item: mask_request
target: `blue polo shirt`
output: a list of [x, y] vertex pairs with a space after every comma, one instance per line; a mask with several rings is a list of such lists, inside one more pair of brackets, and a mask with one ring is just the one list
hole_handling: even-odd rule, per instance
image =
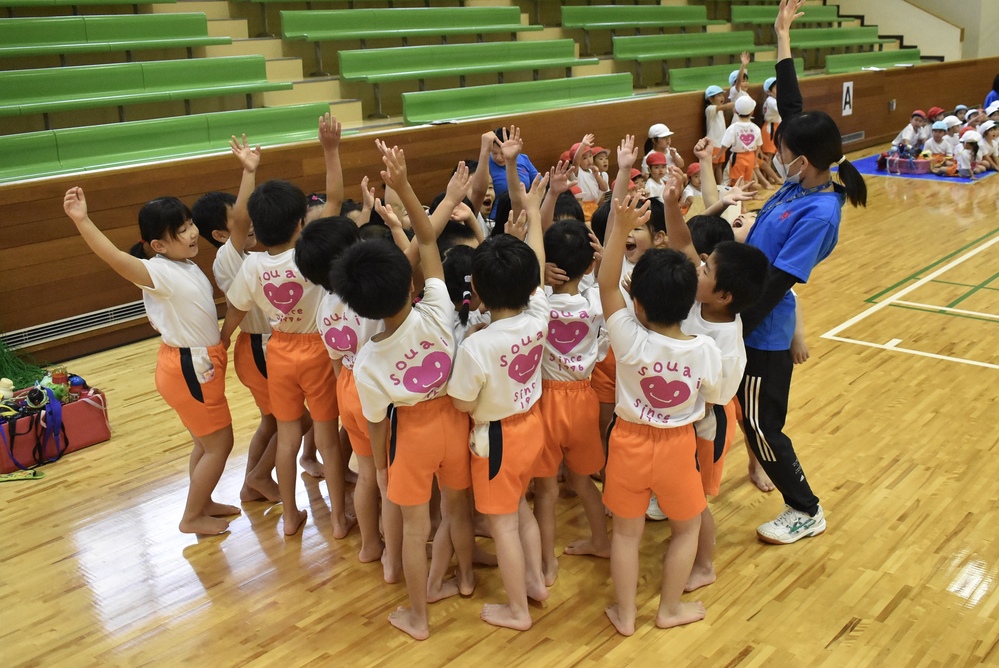
[[[842, 186], [835, 184], [833, 192], [820, 192], [794, 199], [770, 208], [766, 205], [751, 230], [746, 242], [763, 251], [773, 266], [797, 278], [799, 282], [806, 284], [813, 268], [830, 254], [837, 243], [842, 209], [846, 199]], [[795, 298], [789, 291], [777, 305], [749, 335], [745, 341], [746, 346], [761, 350], [778, 351], [789, 350], [795, 327]], [[772, 199], [788, 200], [802, 189], [796, 184], [789, 184], [779, 189]]]
[[[526, 189], [530, 189], [534, 178], [539, 172], [524, 153], [517, 156], [517, 170], [520, 182], [524, 183]], [[496, 164], [490, 155], [488, 160], [489, 168], [492, 179], [495, 192], [497, 196], [503, 192], [508, 191], [509, 187], [507, 181], [505, 167]]]

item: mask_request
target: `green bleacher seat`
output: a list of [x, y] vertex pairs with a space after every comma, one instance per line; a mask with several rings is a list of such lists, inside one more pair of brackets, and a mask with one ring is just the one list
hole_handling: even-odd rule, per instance
[[403, 117], [408, 124], [419, 124], [530, 112], [543, 110], [574, 107], [578, 105], [627, 98], [634, 94], [631, 74], [624, 73], [479, 86], [451, 89], [403, 93]]
[[265, 56], [260, 55], [239, 56], [144, 62], [140, 64], [143, 74], [144, 88], [148, 93], [167, 92], [172, 100], [179, 100], [218, 95], [247, 94], [276, 90], [290, 90], [293, 86], [291, 82], [273, 82], [267, 80]]
[[130, 5], [165, 4], [177, 3], [177, 0], [0, 0], [0, 7], [16, 7], [39, 8], [62, 7], [88, 6], [97, 5], [117, 5], [126, 4]]
[[[675, 93], [698, 90], [702, 91], [711, 85], [718, 85], [728, 90], [728, 78], [732, 70], [739, 68], [737, 64], [718, 65], [684, 68], [675, 68], [670, 74], [670, 90]], [[775, 75], [775, 68], [776, 61], [752, 61], [747, 68], [747, 74], [751, 83], [762, 84], [766, 79]], [[796, 72], [801, 73], [805, 71], [803, 58], [794, 58]]]
[[878, 26], [867, 26], [856, 28], [802, 28], [793, 31], [791, 35], [791, 49], [800, 50], [870, 46], [878, 45], [882, 49], [884, 44], [894, 42], [894, 39], [883, 39], [878, 36]]
[[897, 65], [919, 65], [921, 61], [921, 54], [919, 49], [911, 48], [904, 49], [827, 55], [825, 59], [825, 72], [829, 74], [835, 74], [853, 72], [873, 67], [882, 68], [891, 68]]
[[539, 70], [546, 68], [566, 68], [566, 76], [571, 76], [571, 67], [598, 64], [598, 58], [578, 59], [575, 53], [575, 43], [572, 39], [511, 42], [490, 42], [339, 51], [340, 78], [344, 81], [363, 81], [373, 84], [376, 104], [376, 115], [382, 115], [379, 83], [393, 81], [418, 80], [422, 86], [424, 79], [448, 76], [459, 76], [463, 87], [466, 74], [499, 73], [501, 84], [503, 72], [534, 70], [535, 79], [539, 76]]
[[706, 7], [702, 5], [678, 6], [643, 5], [590, 5], [580, 6], [568, 5], [562, 7], [562, 28], [584, 30], [584, 53], [590, 53], [590, 30], [621, 30], [645, 28], [680, 28], [682, 32], [689, 28], [697, 28], [704, 31], [708, 25], [717, 25], [726, 24], [725, 20], [708, 20]]
[[309, 41], [316, 43], [317, 74], [324, 74], [320, 42], [326, 41], [361, 41], [362, 49], [367, 39], [401, 38], [404, 46], [408, 44], [408, 38], [422, 36], [440, 36], [444, 42], [449, 35], [483, 35], [489, 33], [512, 33], [542, 30], [543, 26], [521, 24], [519, 7], [511, 6], [492, 7], [398, 8], [315, 11], [280, 11], [283, 38], [290, 40]]
[[319, 116], [329, 111], [328, 103], [310, 104], [203, 114], [0, 136], [0, 183], [149, 162], [161, 161], [187, 157], [227, 153], [230, 136], [246, 133], [252, 143], [270, 146], [316, 139]]
[[772, 47], [755, 45], [753, 32], [749, 31], [735, 31], [715, 33], [694, 33], [665, 35], [613, 36], [613, 55], [615, 60], [636, 60], [637, 85], [642, 85], [641, 63], [649, 61], [662, 61], [664, 84], [669, 76], [667, 61], [681, 59], [688, 60], [693, 57], [708, 57], [711, 65], [716, 56], [729, 56], [730, 60], [743, 52], [770, 51]]
[[0, 58], [66, 54], [138, 50], [186, 47], [190, 53], [191, 47], [231, 43], [231, 37], [209, 37], [204, 13], [159, 13], [125, 15], [15, 18], [0, 19]]
[[[773, 25], [779, 9], [777, 5], [733, 5], [731, 9], [731, 24]], [[826, 23], [837, 23], [854, 19], [840, 18], [838, 13], [839, 9], [837, 5], [807, 5], [802, 8], [803, 16], [795, 20], [794, 27], [803, 24]]]

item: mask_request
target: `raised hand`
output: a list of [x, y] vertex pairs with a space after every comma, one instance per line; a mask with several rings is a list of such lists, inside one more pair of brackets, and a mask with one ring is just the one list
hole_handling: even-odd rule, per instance
[[520, 129], [516, 126], [510, 126], [507, 132], [507, 138], [500, 145], [501, 152], [507, 164], [515, 164], [517, 158], [523, 150], [523, 142], [520, 135]]
[[374, 206], [376, 201], [375, 194], [375, 187], [369, 187], [369, 180], [368, 176], [364, 176], [361, 181], [362, 201], [362, 208], [370, 211]]
[[640, 198], [633, 195], [629, 195], [624, 198], [623, 202], [615, 198], [612, 204], [612, 208], [615, 215], [615, 231], [620, 230], [629, 232], [635, 228], [647, 223], [651, 215], [649, 200], [645, 200], [643, 205], [639, 207]]
[[[532, 204], [536, 207], [540, 208], [542, 202], [549, 182], [549, 174], [545, 173], [543, 177], [541, 174], [536, 175], [529, 190], [525, 194], [527, 203]], [[523, 183], [520, 183], [520, 189], [524, 189]]]
[[65, 213], [77, 224], [81, 223], [88, 218], [88, 208], [83, 189], [79, 187], [73, 187], [68, 190], [65, 195], [63, 204]]
[[589, 133], [584, 136], [580, 142], [581, 146], [579, 150], [581, 151], [585, 148], [594, 146], [595, 138], [595, 134]]
[[376, 139], [376, 145], [382, 154], [382, 160], [387, 169], [381, 171], [381, 175], [385, 183], [398, 192], [408, 181], [407, 167], [404, 153], [402, 149], [396, 146], [390, 148], [382, 141]]
[[799, 10], [805, 5], [805, 0], [781, 0], [777, 16], [774, 25], [775, 31], [780, 32], [784, 32], [789, 30], [793, 21], [805, 14]]
[[559, 161], [556, 166], [549, 171], [549, 185], [551, 190], [556, 196], [564, 192], [568, 191], [570, 187], [569, 183], [571, 178], [575, 176], [576, 168], [568, 161]]
[[333, 151], [338, 149], [341, 137], [341, 124], [329, 113], [327, 113], [319, 118], [319, 129], [318, 136], [324, 152]]
[[639, 154], [639, 150], [635, 145], [635, 139], [634, 135], [626, 135], [619, 145], [617, 152], [617, 161], [619, 170], [629, 170], [633, 168], [638, 159]]
[[513, 219], [513, 213], [511, 212], [509, 219], [504, 225], [504, 233], [513, 236], [522, 241], [527, 238], [528, 224], [527, 215], [526, 211], [521, 211], [516, 220]]
[[394, 212], [393, 207], [389, 204], [384, 204], [379, 200], [374, 200], [374, 209], [379, 215], [390, 229], [403, 229], [402, 223], [398, 216]]
[[710, 139], [706, 137], [704, 137], [695, 144], [693, 151], [695, 156], [700, 160], [713, 158], [714, 147]]
[[470, 178], [468, 167], [464, 161], [460, 161], [446, 188], [446, 199], [452, 202], [458, 203], [462, 201], [466, 195]]
[[743, 201], [753, 200], [758, 188], [755, 187], [755, 181], [751, 180], [747, 182], [741, 177], [722, 197], [722, 201], [729, 206], [733, 206], [738, 204]]
[[750, 61], [750, 54], [747, 52], [742, 52], [741, 57], [740, 56], [741, 63], [744, 67], [749, 65]]
[[248, 142], [245, 134], [243, 134], [240, 141], [235, 135], [231, 136], [230, 145], [232, 152], [240, 161], [245, 171], [249, 173], [255, 172], [260, 163], [261, 148], [259, 145], [255, 147], [251, 147]]
[[553, 263], [547, 262], [544, 267], [544, 283], [549, 286], [556, 287], [569, 281], [569, 277], [563, 270]]

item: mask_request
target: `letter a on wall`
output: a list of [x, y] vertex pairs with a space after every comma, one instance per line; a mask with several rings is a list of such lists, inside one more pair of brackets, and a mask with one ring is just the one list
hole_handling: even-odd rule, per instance
[[841, 116], [850, 116], [853, 112], [853, 81], [843, 83], [842, 103]]

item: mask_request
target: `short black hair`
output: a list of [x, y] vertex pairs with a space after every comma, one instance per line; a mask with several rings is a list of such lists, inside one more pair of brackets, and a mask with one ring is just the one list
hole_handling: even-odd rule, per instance
[[654, 197], [639, 202], [639, 206], [644, 206], [646, 201], [650, 203], [650, 217], [647, 224], [650, 228], [651, 237], [655, 237], [658, 232], [667, 233], [664, 204], [661, 199]]
[[507, 223], [512, 212], [512, 202], [508, 190], [497, 194], [494, 204], [495, 220], [494, 228], [491, 233], [492, 236], [499, 236], [504, 234], [505, 224]]
[[443, 261], [444, 279], [451, 302], [458, 307], [459, 320], [462, 325], [467, 325], [470, 307], [471, 285], [469, 280], [472, 269], [472, 258], [474, 254], [474, 248], [462, 245], [455, 245], [442, 254]]
[[605, 238], [606, 228], [611, 206], [611, 202], [609, 199], [604, 202], [592, 213], [590, 221], [590, 227], [602, 245], [605, 243]]
[[671, 249], [653, 248], [644, 253], [632, 271], [631, 295], [644, 309], [648, 322], [659, 325], [666, 326], [677, 324], [687, 317], [695, 301], [698, 282], [697, 272], [692, 262], [681, 252]]
[[715, 246], [712, 253], [714, 267], [716, 291], [728, 292], [731, 296], [729, 311], [733, 314], [738, 314], [753, 306], [761, 297], [768, 277], [770, 262], [764, 253], [756, 247], [734, 241], [722, 241]]
[[567, 191], [560, 194], [557, 198], [555, 203], [553, 219], [556, 221], [563, 219], [567, 219], [584, 220], [584, 213], [581, 205], [572, 193]]
[[531, 296], [540, 284], [540, 266], [534, 250], [526, 243], [510, 235], [502, 234], [491, 237], [474, 250], [472, 266], [472, 277], [476, 293], [488, 309], [500, 308], [521, 309], [527, 306]]
[[[467, 168], [470, 174], [474, 174], [478, 169], [479, 163], [477, 159], [470, 159], [464, 161]], [[453, 173], [457, 173], [458, 167], [456, 166]]]
[[293, 238], [297, 226], [304, 220], [307, 211], [306, 196], [299, 187], [287, 181], [271, 180], [257, 187], [249, 199], [247, 207], [257, 237], [261, 244], [267, 247], [272, 247], [287, 243]]
[[355, 211], [361, 211], [364, 209], [362, 204], [351, 199], [344, 199], [341, 205], [340, 216], [345, 216], [349, 213]]
[[391, 240], [392, 234], [387, 225], [382, 222], [371, 221], [362, 225], [358, 228], [358, 232], [361, 239], [365, 241], [374, 240]]
[[563, 219], [554, 223], [544, 234], [544, 244], [546, 261], [553, 263], [568, 275], [570, 281], [582, 277], [593, 262], [594, 252], [589, 236], [589, 230], [581, 220]]
[[295, 262], [304, 277], [311, 282], [323, 286], [328, 292], [332, 291], [329, 282], [329, 272], [336, 258], [348, 247], [359, 241], [358, 228], [350, 219], [343, 216], [333, 216], [314, 220], [304, 227], [296, 243], [294, 255]]
[[[446, 191], [444, 191], [435, 196], [428, 208], [428, 213], [433, 214], [446, 197]], [[466, 195], [461, 201], [472, 210], [472, 203]]]
[[437, 239], [437, 243], [439, 251], [442, 256], [446, 251], [455, 246], [460, 245], [465, 241], [473, 241], [477, 238], [474, 230], [462, 223], [454, 221], [448, 221], [445, 225]]
[[[229, 193], [216, 191], [207, 193], [198, 199], [191, 209], [192, 220], [198, 228], [200, 235], [216, 248], [224, 245], [214, 238], [212, 233], [217, 230], [229, 231], [227, 226], [229, 211], [234, 205], [237, 197]], [[242, 248], [237, 250], [242, 252]]]
[[735, 240], [734, 233], [730, 224], [722, 216], [702, 215], [693, 216], [687, 223], [696, 252], [700, 255], [710, 255], [718, 243]]
[[405, 254], [390, 241], [376, 240], [352, 245], [343, 252], [330, 270], [329, 281], [334, 292], [341, 297], [346, 304], [361, 317], [378, 320], [398, 314], [411, 299], [412, 268]]

